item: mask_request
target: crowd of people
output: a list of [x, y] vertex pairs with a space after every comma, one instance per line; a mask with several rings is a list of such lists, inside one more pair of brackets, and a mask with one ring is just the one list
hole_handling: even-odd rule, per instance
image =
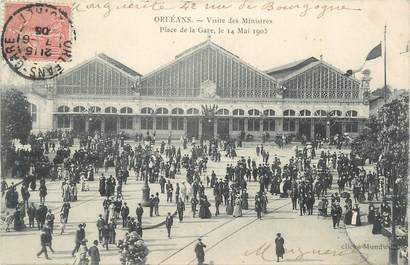
[[[382, 197], [380, 189], [380, 175], [378, 171], [367, 170], [360, 166], [353, 155], [322, 149], [321, 144], [314, 143], [296, 147], [294, 155], [286, 162], [275, 154], [271, 156], [263, 144], [256, 146], [254, 158], [237, 155], [237, 149], [242, 143], [232, 139], [223, 140], [215, 138], [197, 143], [195, 139], [189, 142], [187, 138], [181, 138], [182, 149], [172, 144], [171, 137], [155, 146], [155, 134], [136, 135], [136, 144], [126, 143], [124, 135], [111, 136], [93, 135], [78, 135], [56, 131], [33, 137], [29, 141], [31, 148], [27, 150], [16, 149], [13, 176], [22, 179], [20, 197], [14, 181], [9, 187], [4, 179], [1, 185], [7, 208], [14, 210], [6, 213], [7, 232], [13, 223], [14, 230], [37, 229], [41, 231], [41, 250], [36, 256], [44, 255], [49, 258], [47, 248], [53, 253], [52, 243], [55, 217], [52, 209], [47, 208], [47, 181], [61, 181], [61, 208], [59, 212], [61, 226], [60, 235], [65, 232], [72, 203], [78, 201], [78, 192], [89, 192], [89, 182], [98, 178], [98, 192], [101, 198], [102, 212], [98, 215], [96, 223], [98, 237], [88, 249], [84, 223], [79, 225], [75, 235], [75, 246], [72, 252], [77, 264], [99, 264], [100, 259], [98, 245], [108, 250], [110, 245], [119, 247], [121, 264], [145, 264], [149, 251], [143, 239], [143, 223], [144, 209], [140, 203], [135, 210], [129, 208], [123, 194], [123, 188], [132, 176], [134, 180], [160, 185], [160, 192], [149, 194], [149, 217], [159, 216], [160, 195], [166, 196], [166, 202], [174, 206], [179, 222], [184, 222], [184, 214], [189, 208], [193, 218], [208, 219], [222, 214], [236, 218], [241, 218], [246, 210], [260, 219], [268, 212], [268, 194], [290, 199], [294, 210], [300, 215], [313, 215], [316, 206], [318, 215], [332, 218], [333, 228], [338, 228], [342, 219], [345, 224], [361, 225], [359, 203], [370, 201], [368, 222], [373, 224], [373, 233], [380, 233], [382, 227], [389, 227], [393, 221], [403, 225], [407, 205], [400, 199], [394, 207], [396, 220], [391, 220], [391, 208], [385, 200], [379, 208], [375, 206]], [[223, 173], [208, 169], [208, 162], [220, 163], [222, 154], [229, 160]], [[163, 223], [167, 229], [168, 238], [172, 237], [174, 212], [168, 212]], [[116, 240], [119, 221], [126, 232], [125, 239]], [[30, 194], [38, 189], [39, 199], [37, 206], [30, 198]], [[250, 182], [258, 182], [258, 189], [252, 193], [247, 190]], [[201, 250], [196, 250], [198, 260], [203, 259], [204, 243]], [[74, 137], [78, 137], [79, 149], [73, 149]], [[29, 223], [27, 228], [24, 220], [27, 215]], [[54, 159], [50, 161], [50, 153], [54, 153]], [[335, 177], [337, 186], [332, 186]], [[58, 139], [56, 146], [53, 137]]]

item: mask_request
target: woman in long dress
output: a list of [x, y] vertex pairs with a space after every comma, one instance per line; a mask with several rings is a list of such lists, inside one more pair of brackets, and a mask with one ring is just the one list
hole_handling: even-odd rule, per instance
[[234, 213], [233, 211], [233, 217], [241, 217], [242, 215], [242, 209], [241, 200], [238, 194], [235, 201]]
[[344, 223], [346, 225], [351, 225], [352, 221], [352, 209], [348, 206], [350, 205], [345, 205]]
[[63, 180], [62, 189], [62, 194], [63, 202], [68, 202], [70, 199], [69, 185], [64, 181]]
[[241, 204], [242, 202], [242, 209], [247, 210], [248, 210], [248, 200], [249, 196], [247, 192], [247, 190], [245, 187], [242, 192], [242, 196], [241, 194], [242, 199]]
[[203, 195], [200, 199], [200, 204], [199, 217], [202, 219], [207, 219], [211, 218], [211, 213], [209, 209], [210, 205], [210, 204], [207, 199], [206, 195]]

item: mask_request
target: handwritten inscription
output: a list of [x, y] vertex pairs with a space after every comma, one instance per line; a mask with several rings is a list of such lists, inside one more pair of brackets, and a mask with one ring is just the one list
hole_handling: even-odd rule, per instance
[[[351, 255], [357, 252], [353, 249], [346, 248], [338, 250], [334, 249], [311, 249], [294, 248], [285, 250], [286, 255], [291, 257], [298, 261], [301, 261], [307, 258], [314, 256], [329, 256], [338, 257]], [[265, 242], [254, 249], [247, 250], [242, 254], [245, 256], [255, 256], [260, 258], [264, 261], [274, 261], [272, 257], [274, 252], [272, 243]], [[355, 265], [366, 263], [366, 259], [364, 257], [363, 260], [358, 263], [354, 264]]]
[[296, 15], [300, 17], [313, 16], [319, 19], [333, 13], [355, 12], [361, 11], [361, 9], [347, 4], [342, 4], [338, 2], [333, 3], [331, 2], [324, 3], [320, 1], [295, 2], [295, 4], [281, 2], [277, 1], [261, 0], [244, 0], [238, 1], [228, 0], [224, 1], [188, 0], [175, 1], [155, 0], [140, 0], [128, 1], [125, 3], [118, 3], [113, 0], [103, 2], [99, 1], [93, 2], [84, 2], [78, 1], [73, 3], [73, 11], [78, 12], [83, 12], [95, 10], [103, 10], [103, 17], [109, 17], [113, 11], [127, 10], [152, 11], [181, 10], [189, 12], [196, 10], [208, 10], [212, 11], [225, 10], [239, 11], [244, 10], [259, 10], [265, 12], [288, 12]]

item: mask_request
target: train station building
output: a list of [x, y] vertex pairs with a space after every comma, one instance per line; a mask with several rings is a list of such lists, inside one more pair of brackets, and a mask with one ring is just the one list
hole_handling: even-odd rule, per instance
[[80, 132], [100, 131], [106, 133], [118, 133], [123, 131], [133, 137], [137, 133], [156, 132], [157, 137], [167, 137], [171, 134], [174, 139], [183, 136], [200, 138], [221, 137], [237, 137], [242, 131], [257, 138], [268, 132], [270, 136], [284, 135], [306, 136], [309, 140], [316, 136], [327, 137], [347, 133], [354, 137], [362, 128], [365, 120], [369, 118], [369, 75], [360, 80], [346, 74], [321, 58], [311, 57], [279, 67], [262, 71], [242, 60], [236, 55], [209, 39], [176, 55], [173, 61], [144, 75], [105, 54], [101, 53], [65, 72], [51, 81], [34, 85], [27, 96], [31, 104], [34, 131], [44, 131], [50, 129], [73, 129]]

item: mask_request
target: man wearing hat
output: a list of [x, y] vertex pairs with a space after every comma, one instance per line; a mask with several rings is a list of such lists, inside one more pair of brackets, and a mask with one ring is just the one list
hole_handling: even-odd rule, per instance
[[332, 204], [331, 213], [333, 223], [333, 227], [335, 230], [336, 226], [339, 227], [339, 223], [341, 218], [342, 212], [342, 208], [340, 206], [339, 202], [336, 201], [336, 202]]
[[179, 220], [179, 222], [182, 222], [183, 221], [183, 217], [185, 209], [185, 204], [182, 197], [180, 197], [180, 198], [177, 202], [177, 209]]
[[90, 265], [99, 265], [100, 261], [100, 255], [97, 245], [98, 247], [98, 240], [94, 240], [93, 243], [94, 245], [89, 248], [88, 250], [88, 254], [90, 257]]
[[276, 250], [277, 262], [279, 262], [279, 258], [282, 258], [283, 260], [283, 256], [285, 252], [284, 245], [284, 240], [282, 236], [281, 238], [281, 233], [277, 233], [277, 236], [275, 240]]
[[262, 219], [261, 215], [262, 209], [262, 205], [261, 196], [260, 192], [257, 192], [256, 196], [255, 194], [255, 210], [257, 213], [257, 217], [258, 219]]
[[84, 228], [85, 224], [80, 224], [78, 225], [79, 229], [76, 231], [75, 240], [75, 247], [72, 252], [72, 256], [74, 257], [76, 255], [74, 255], [79, 249], [81, 244], [85, 238], [85, 232]]
[[141, 203], [138, 203], [138, 205], [136, 209], [137, 221], [140, 223], [142, 223], [142, 216], [144, 212], [143, 207], [142, 208]]
[[41, 242], [41, 251], [37, 253], [37, 257], [39, 257], [43, 252], [45, 255], [46, 259], [51, 259], [48, 256], [47, 250], [46, 248], [48, 241], [48, 236], [45, 230], [43, 229], [40, 236]]
[[165, 220], [165, 224], [167, 229], [168, 237], [169, 238], [170, 238], [171, 230], [171, 228], [173, 224], [173, 218], [170, 212], [168, 212], [168, 214]]
[[198, 242], [195, 247], [195, 252], [198, 263], [198, 265], [202, 265], [204, 261], [205, 254], [204, 252], [204, 248], [207, 246], [202, 242], [201, 238], [198, 238]]

